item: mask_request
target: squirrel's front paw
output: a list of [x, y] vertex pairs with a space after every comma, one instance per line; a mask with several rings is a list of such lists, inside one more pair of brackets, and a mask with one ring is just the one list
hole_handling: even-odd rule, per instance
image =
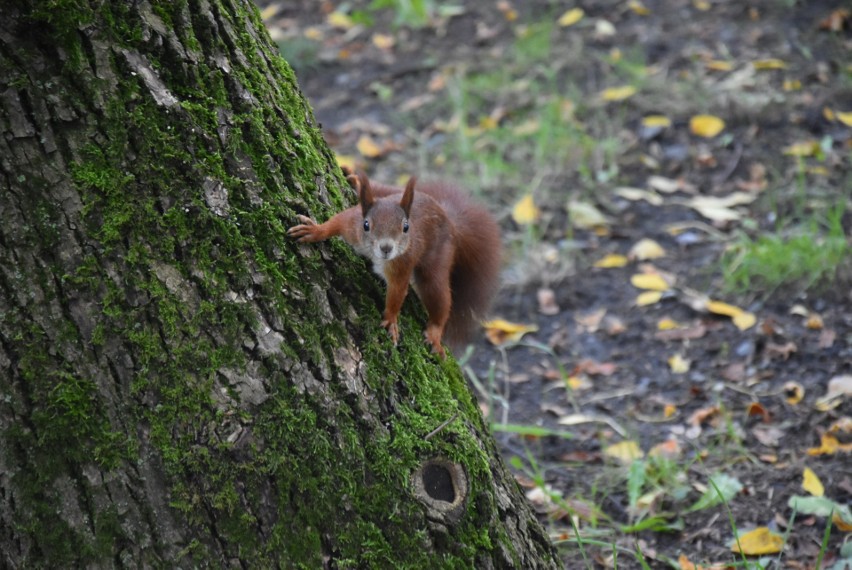
[[307, 216], [299, 215], [296, 217], [303, 223], [292, 227], [287, 230], [287, 234], [291, 237], [296, 238], [301, 242], [311, 242], [318, 241], [322, 238], [319, 234], [317, 222]]
[[398, 345], [399, 333], [398, 327], [396, 319], [386, 319], [381, 322], [381, 326], [387, 330], [391, 337], [395, 346]]

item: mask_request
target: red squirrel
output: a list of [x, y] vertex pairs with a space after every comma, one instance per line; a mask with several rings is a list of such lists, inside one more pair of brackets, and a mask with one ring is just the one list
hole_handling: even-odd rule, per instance
[[444, 358], [443, 338], [455, 350], [469, 340], [475, 324], [484, 316], [497, 289], [502, 252], [499, 227], [485, 207], [474, 202], [461, 190], [447, 183], [433, 182], [418, 184], [412, 176], [403, 190], [393, 186], [371, 183], [364, 173], [357, 176], [344, 169], [349, 184], [359, 193], [359, 205], [342, 211], [320, 225], [307, 216], [298, 215], [301, 224], [289, 228], [287, 234], [301, 242], [318, 242], [339, 235], [359, 253], [372, 261], [374, 271], [387, 282], [387, 292], [382, 324], [396, 345], [399, 337], [397, 318], [411, 282], [428, 314], [425, 337], [433, 352]]

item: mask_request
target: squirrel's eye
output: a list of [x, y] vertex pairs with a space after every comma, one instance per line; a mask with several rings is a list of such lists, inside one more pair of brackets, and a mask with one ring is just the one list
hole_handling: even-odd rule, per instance
[[370, 230], [370, 225], [369, 220], [367, 220], [365, 219], [363, 223], [363, 228], [365, 232], [369, 232]]
[[409, 229], [409, 224], [407, 220], [406, 219], [403, 223], [403, 228], [402, 226], [403, 233], [407, 233]]

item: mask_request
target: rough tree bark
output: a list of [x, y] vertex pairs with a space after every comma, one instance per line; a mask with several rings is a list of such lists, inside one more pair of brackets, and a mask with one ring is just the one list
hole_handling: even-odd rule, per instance
[[422, 316], [411, 302], [402, 321], [403, 343], [395, 350], [380, 327], [381, 285], [343, 244], [299, 248], [284, 235], [297, 212], [325, 218], [351, 200], [290, 69], [276, 54], [252, 5], [244, 0], [209, 0], [112, 2], [69, 0], [0, 0], [0, 439], [0, 559], [5, 567], [340, 567], [555, 567], [554, 550], [500, 459], [456, 364], [437, 362], [421, 343]]

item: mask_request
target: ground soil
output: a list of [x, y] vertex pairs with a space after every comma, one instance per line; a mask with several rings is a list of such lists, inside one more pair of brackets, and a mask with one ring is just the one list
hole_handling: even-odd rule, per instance
[[[852, 313], [847, 279], [842, 275], [826, 288], [725, 291], [719, 261], [732, 236], [744, 228], [758, 234], [794, 207], [781, 197], [774, 208], [762, 200], [749, 207], [747, 220], [715, 225], [681, 204], [657, 206], [614, 198], [608, 191], [619, 185], [641, 185], [649, 174], [640, 154], [661, 156], [658, 174], [691, 183], [698, 193], [725, 195], [751, 179], [750, 167], [761, 164], [781, 188], [795, 177], [795, 165], [781, 149], [800, 140], [828, 140], [841, 157], [817, 185], [842, 197], [850, 180], [850, 128], [824, 117], [824, 107], [852, 112], [850, 21], [834, 33], [819, 26], [840, 2], [722, 2], [646, 1], [647, 14], [639, 14], [624, 1], [583, 2], [586, 23], [604, 18], [617, 28], [617, 36], [597, 41], [588, 27], [582, 52], [570, 36], [560, 35], [552, 52], [556, 60], [563, 53], [641, 53], [647, 65], [663, 68], [676, 82], [698, 59], [709, 57], [751, 61], [778, 58], [787, 64], [786, 76], [803, 80], [802, 92], [755, 108], [737, 98], [762, 95], [760, 82], [715, 106], [733, 136], [726, 144], [711, 146], [712, 161], [702, 159], [702, 145], [683, 128], [652, 139], [632, 138], [633, 149], [620, 155], [618, 179], [600, 186], [598, 200], [613, 221], [606, 232], [570, 228], [560, 201], [541, 203], [547, 223], [530, 249], [509, 248], [505, 283], [492, 312], [511, 321], [537, 325], [538, 331], [524, 337], [530, 344], [498, 347], [481, 338], [467, 362], [485, 411], [497, 422], [547, 428], [573, 436], [495, 433], [508, 460], [518, 456], [518, 480], [530, 487], [536, 475], [563, 497], [587, 537], [643, 553], [651, 568], [678, 567], [681, 554], [694, 563], [743, 563], [730, 549], [733, 530], [767, 526], [788, 537], [783, 554], [772, 556], [777, 568], [814, 568], [823, 543], [826, 518], [800, 515], [793, 520], [788, 498], [802, 494], [802, 468], [811, 467], [823, 481], [826, 495], [842, 505], [852, 501], [852, 453], [808, 455], [834, 421], [852, 415], [852, 397], [825, 411], [815, 407], [832, 377], [852, 373]], [[291, 45], [286, 51], [332, 147], [341, 155], [357, 155], [356, 142], [364, 132], [385, 136], [395, 147], [361, 163], [374, 178], [389, 182], [419, 171], [453, 175], [452, 163], [436, 166], [424, 160], [424, 147], [442, 144], [434, 123], [450, 116], [429, 116], [430, 105], [417, 106], [417, 96], [443, 97], [426, 87], [440, 69], [493, 67], [517, 36], [517, 23], [557, 17], [571, 6], [553, 2], [463, 3], [463, 13], [420, 28], [393, 25], [393, 12], [372, 11], [373, 27], [335, 28], [327, 23], [335, 2], [287, 2], [268, 20], [274, 36]], [[639, 263], [616, 269], [595, 269], [592, 263], [607, 253], [624, 253], [641, 238], [655, 239], [668, 253], [653, 265], [676, 276], [679, 284], [748, 309], [757, 316], [757, 324], [741, 332], [727, 317], [696, 310], [678, 294], [649, 307], [636, 307], [637, 290], [629, 282]], [[629, 507], [625, 468], [603, 453], [611, 444], [634, 440], [644, 452], [665, 441], [676, 441], [684, 496], [665, 494], [640, 514]], [[561, 549], [567, 567], [640, 567], [635, 557], [622, 551], [614, 562], [611, 547], [567, 543]], [[716, 470], [738, 479], [744, 487], [728, 505], [685, 513]], [[608, 85], [598, 58], [563, 61], [558, 72], [590, 95]], [[515, 192], [496, 183], [492, 203], [508, 236], [523, 234], [508, 214]], [[566, 511], [539, 499], [542, 520], [555, 536], [573, 537]], [[625, 533], [616, 529], [656, 513], [665, 513], [682, 528]], [[832, 567], [848, 534], [832, 529], [821, 567]], [[670, 317], [694, 333], [660, 337], [658, 322]], [[538, 294], [543, 288], [553, 291], [555, 314], [542, 314]], [[582, 184], [573, 171], [548, 176], [551, 184]], [[378, 49], [370, 40], [377, 30], [394, 38], [392, 49]], [[691, 363], [687, 372], [674, 372], [668, 360], [677, 353]], [[665, 227], [671, 223], [694, 223], [696, 228], [674, 237]], [[618, 129], [636, 130], [637, 119], [629, 116], [612, 119]], [[803, 400], [790, 404], [792, 381], [804, 390]], [[316, 45], [302, 42], [313, 25], [318, 31]], [[658, 112], [678, 116], [677, 111], [658, 101]], [[565, 374], [580, 384], [566, 390]], [[673, 96], [672, 108], [685, 103]]]

